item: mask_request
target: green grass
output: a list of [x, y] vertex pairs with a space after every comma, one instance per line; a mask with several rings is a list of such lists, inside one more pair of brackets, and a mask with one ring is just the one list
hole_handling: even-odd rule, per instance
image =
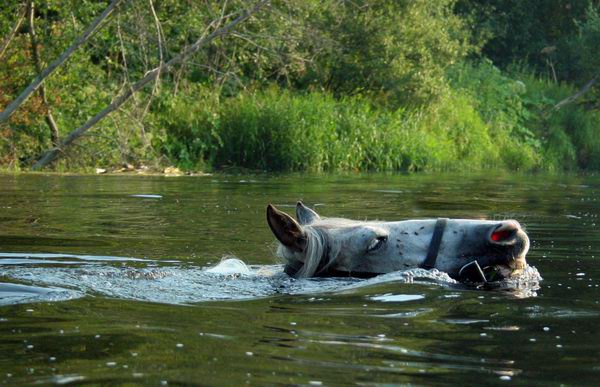
[[[376, 104], [366, 96], [336, 98], [325, 92], [299, 92], [277, 87], [244, 91], [232, 97], [222, 97], [214, 90], [198, 84], [187, 84], [175, 95], [167, 87], [156, 97], [143, 125], [118, 112], [70, 149], [54, 167], [57, 171], [91, 170], [96, 166], [109, 167], [125, 162], [155, 166], [175, 165], [185, 170], [214, 170], [235, 168], [275, 171], [468, 171], [491, 169], [515, 171], [546, 171], [600, 170], [600, 113], [572, 104], [556, 111], [551, 108], [559, 101], [575, 92], [573, 87], [540, 79], [526, 71], [502, 72], [487, 62], [455, 65], [448, 74], [448, 88], [428, 106], [394, 109]], [[0, 148], [13, 150], [20, 157], [4, 158], [13, 162], [3, 164], [12, 170], [24, 169], [40, 151], [48, 146], [47, 139], [35, 139], [41, 130], [21, 133], [15, 144], [8, 137], [0, 141]]]
[[575, 92], [572, 86], [559, 85], [537, 78], [526, 71], [503, 73], [488, 62], [454, 66], [448, 75], [450, 86], [433, 104], [419, 108], [392, 110], [359, 96], [337, 99], [323, 92], [299, 93], [275, 87], [264, 90], [246, 91], [235, 97], [220, 99], [201, 87], [196, 86], [177, 96], [162, 97], [162, 109], [168, 107], [172, 113], [159, 109], [155, 112], [161, 131], [155, 143], [156, 150], [184, 169], [238, 167], [263, 170], [304, 171], [367, 171], [475, 170], [490, 169], [532, 171], [536, 170], [565, 171], [580, 169], [600, 170], [600, 137], [594, 135], [600, 126], [600, 114], [572, 104], [557, 111], [551, 110], [554, 104]]

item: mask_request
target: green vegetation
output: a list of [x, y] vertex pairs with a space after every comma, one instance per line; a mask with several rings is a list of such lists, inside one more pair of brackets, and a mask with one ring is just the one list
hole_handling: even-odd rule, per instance
[[[60, 171], [132, 164], [158, 168], [174, 165], [186, 170], [208, 170], [238, 167], [262, 170], [473, 170], [486, 168], [529, 171], [600, 170], [600, 100], [596, 80], [600, 72], [600, 20], [598, 0], [552, 0], [543, 8], [534, 0], [361, 1], [348, 2], [296, 2], [272, 1], [270, 6], [238, 26], [236, 32], [213, 42], [139, 93], [67, 149], [52, 167]], [[122, 90], [193, 43], [222, 12], [219, 2], [185, 4], [172, 0], [157, 2], [126, 0], [90, 41], [45, 82], [47, 103], [36, 93], [0, 128], [0, 166], [27, 170], [52, 143], [45, 115], [51, 108], [62, 138], [105, 107]], [[58, 56], [110, 1], [53, 1], [36, 4], [34, 17], [41, 59], [45, 66]], [[0, 76], [0, 110], [9, 104], [36, 75], [26, 17], [3, 54]], [[9, 0], [0, 5], [0, 34], [7, 37], [30, 1]], [[249, 3], [239, 0], [227, 2], [225, 24]]]

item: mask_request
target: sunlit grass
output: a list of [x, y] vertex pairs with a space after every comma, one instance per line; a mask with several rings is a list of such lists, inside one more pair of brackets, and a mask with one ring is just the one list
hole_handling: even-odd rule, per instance
[[[541, 139], [531, 117], [535, 114], [526, 104], [524, 94], [525, 83], [504, 77], [492, 85], [483, 84], [486, 74], [480, 74], [482, 81], [471, 84], [460, 81], [434, 104], [417, 109], [392, 109], [374, 105], [367, 99], [359, 96], [337, 99], [323, 92], [300, 93], [278, 88], [246, 92], [232, 98], [220, 99], [197, 90], [205, 99], [201, 102], [189, 95], [170, 97], [167, 105], [172, 111], [166, 119], [161, 119], [162, 134], [155, 136], [155, 145], [174, 162], [184, 168], [221, 168], [235, 166], [259, 170], [306, 171], [367, 171], [474, 170], [491, 169], [518, 170], [556, 169], [561, 163], [553, 158], [564, 157], [564, 152], [558, 154]], [[504, 89], [505, 94], [497, 95], [495, 88]]]

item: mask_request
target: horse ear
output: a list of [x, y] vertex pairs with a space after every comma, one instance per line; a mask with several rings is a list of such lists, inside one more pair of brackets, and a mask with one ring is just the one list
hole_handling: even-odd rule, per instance
[[304, 205], [301, 201], [298, 201], [296, 207], [296, 217], [301, 225], [305, 225], [310, 224], [316, 221], [321, 219], [319, 215], [313, 210]]
[[292, 217], [274, 207], [270, 203], [267, 207], [267, 221], [275, 237], [285, 246], [295, 251], [300, 252], [304, 251], [307, 243], [306, 235], [301, 225], [296, 222]]

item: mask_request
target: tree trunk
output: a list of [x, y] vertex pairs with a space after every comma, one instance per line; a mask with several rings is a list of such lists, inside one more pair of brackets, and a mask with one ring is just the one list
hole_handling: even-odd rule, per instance
[[[28, 4], [29, 33], [30, 37], [32, 54], [32, 59], [37, 73], [40, 74], [42, 72], [37, 39], [34, 22], [35, 7], [34, 2], [30, 0]], [[59, 138], [59, 131], [52, 114], [50, 106], [47, 99], [45, 87], [42, 83], [39, 88], [39, 93], [46, 110], [45, 120], [49, 127], [50, 131], [51, 142], [53, 146], [57, 146]]]
[[116, 110], [134, 94], [157, 77], [163, 72], [168, 72], [172, 71], [175, 65], [183, 62], [202, 47], [216, 38], [226, 35], [238, 24], [246, 20], [253, 14], [259, 11], [270, 0], [260, 0], [250, 11], [245, 11], [238, 17], [228, 24], [199, 39], [193, 44], [164, 64], [150, 71], [142, 78], [128, 88], [120, 95], [115, 98], [112, 103], [102, 110], [80, 127], [72, 132], [65, 138], [61, 141], [59, 145], [47, 151], [32, 168], [34, 170], [39, 170], [55, 160], [63, 149], [68, 146], [81, 136], [97, 123], [109, 114]]
[[4, 111], [0, 112], [0, 124], [7, 121], [12, 114], [32, 93], [36, 91], [46, 78], [50, 75], [71, 56], [73, 52], [89, 39], [97, 29], [101, 22], [105, 20], [115, 9], [117, 6], [125, 0], [112, 0], [109, 5], [102, 14], [97, 17], [88, 27], [83, 34], [78, 37], [73, 44], [69, 47], [55, 60], [34, 79], [28, 87], [24, 89], [18, 97], [6, 107]]

